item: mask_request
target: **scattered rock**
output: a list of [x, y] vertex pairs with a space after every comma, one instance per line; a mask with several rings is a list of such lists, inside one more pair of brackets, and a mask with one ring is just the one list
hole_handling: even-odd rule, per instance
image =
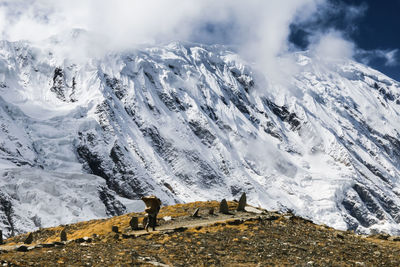
[[198, 218], [199, 216], [200, 218], [199, 213], [200, 208], [195, 208], [197, 209], [193, 212], [192, 217]]
[[55, 247], [55, 244], [53, 243], [45, 243], [43, 244], [39, 244], [44, 248], [48, 248]]
[[250, 206], [246, 206], [245, 209], [245, 211], [258, 214], [262, 214], [264, 212], [261, 210]]
[[24, 240], [24, 244], [31, 244], [33, 241], [33, 233], [31, 233], [33, 232], [29, 233], [28, 237]]
[[83, 237], [83, 240], [88, 243], [91, 243], [92, 242], [92, 238], [87, 237]]
[[397, 242], [400, 241], [400, 236], [393, 236], [389, 238], [388, 239], [388, 240]]
[[79, 238], [74, 240], [75, 243], [82, 243], [86, 242], [88, 243], [92, 242], [92, 239], [88, 237], [82, 237], [84, 238]]
[[263, 216], [262, 218], [263, 220], [272, 221], [279, 219], [279, 216], [277, 215], [271, 215], [267, 216]]
[[247, 204], [247, 200], [246, 193], [243, 193], [240, 198], [239, 201], [238, 208], [237, 206], [237, 211], [245, 211], [245, 207]]
[[138, 217], [134, 217], [136, 216], [132, 217], [129, 223], [132, 230], [137, 230], [139, 229], [138, 224]]
[[113, 225], [111, 230], [113, 231], [111, 232], [119, 233], [119, 229], [118, 226]]
[[175, 232], [183, 232], [187, 230], [189, 228], [185, 227], [177, 227], [179, 228], [175, 228], [174, 231]]
[[61, 232], [60, 235], [60, 241], [63, 242], [67, 241], [67, 235], [65, 227]]
[[389, 240], [387, 239], [391, 236], [388, 234], [379, 234], [375, 236], [377, 239], [385, 240]]
[[17, 246], [15, 250], [19, 252], [27, 252], [28, 251], [28, 247], [23, 245], [19, 246]]
[[63, 242], [56, 241], [52, 243], [56, 246], [63, 246], [66, 244]]
[[243, 223], [243, 220], [241, 219], [237, 219], [228, 221], [227, 220], [227, 224], [230, 225], [239, 225]]
[[162, 219], [166, 222], [173, 220], [172, 219], [172, 217], [170, 216], [164, 216]]
[[336, 237], [340, 239], [344, 239], [344, 236], [342, 234], [338, 233], [337, 232]]
[[220, 203], [219, 212], [225, 214], [229, 214], [229, 210], [228, 205], [226, 199], [223, 199]]

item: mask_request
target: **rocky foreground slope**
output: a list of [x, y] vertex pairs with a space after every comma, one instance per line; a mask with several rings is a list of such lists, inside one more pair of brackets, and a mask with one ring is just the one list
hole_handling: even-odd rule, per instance
[[[284, 79], [270, 79], [267, 73], [255, 69], [226, 47], [176, 43], [108, 54], [99, 58], [90, 58], [59, 52], [65, 42], [78, 42], [82, 32], [76, 31], [70, 36], [58, 36], [40, 45], [23, 42], [0, 41], [0, 167], [4, 170], [0, 176], [0, 182], [7, 185], [0, 188], [0, 227], [7, 236], [51, 225], [68, 222], [122, 214], [135, 208], [134, 200], [146, 194], [156, 194], [165, 203], [172, 204], [214, 198], [237, 197], [242, 191], [246, 192], [254, 205], [276, 210], [291, 211], [306, 218], [341, 229], [351, 229], [362, 233], [379, 232], [400, 233], [400, 84], [376, 71], [352, 61], [327, 61], [316, 58], [306, 52], [291, 55], [281, 62], [292, 62], [293, 72]], [[91, 184], [87, 199], [96, 205], [81, 205], [82, 189], [75, 195], [68, 189], [68, 178], [80, 176]], [[48, 209], [55, 199], [63, 202], [64, 210]], [[26, 198], [26, 188], [20, 185], [27, 175], [31, 188]], [[45, 192], [41, 186], [43, 179], [49, 185]], [[72, 188], [80, 187], [79, 183], [72, 182]], [[277, 71], [286, 67], [277, 63]], [[35, 208], [40, 201], [44, 209]]]
[[[138, 216], [140, 221], [143, 213], [128, 214], [104, 220], [96, 220], [58, 227], [39, 230], [33, 233], [33, 244], [25, 245], [21, 242], [26, 239], [27, 234], [8, 239], [4, 245], [0, 247], [0, 263], [4, 266], [132, 266], [256, 266], [279, 265], [302, 266], [400, 266], [400, 237], [390, 237], [386, 235], [360, 236], [348, 231], [339, 231], [326, 226], [314, 224], [290, 213], [282, 214], [249, 207], [247, 212], [236, 212], [237, 203], [229, 201], [230, 215], [218, 213], [218, 202], [198, 202], [165, 207], [161, 208], [159, 226], [156, 231], [147, 233], [141, 229], [133, 231], [129, 225], [129, 221], [132, 216]], [[60, 242], [60, 231], [66, 229], [68, 242]], [[199, 217], [194, 218], [190, 216], [196, 208], [200, 208]], [[118, 226], [118, 233], [112, 231], [112, 226]], [[215, 209], [215, 215], [208, 214], [211, 208]], [[4, 253], [6, 249], [13, 250]], [[19, 252], [14, 251], [17, 247]]]

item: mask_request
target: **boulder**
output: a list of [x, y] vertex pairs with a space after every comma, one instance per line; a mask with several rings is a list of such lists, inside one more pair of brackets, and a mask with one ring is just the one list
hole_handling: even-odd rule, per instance
[[133, 216], [130, 221], [129, 223], [132, 230], [138, 230], [139, 226], [138, 228], [138, 217]]
[[16, 246], [15, 251], [22, 252], [27, 252], [28, 251], [28, 247], [26, 246], [22, 245], [17, 247]]
[[240, 198], [239, 203], [237, 209], [237, 211], [245, 211], [245, 207], [247, 204], [247, 202], [246, 193], [243, 193]]
[[24, 244], [31, 244], [33, 241], [33, 233], [31, 233], [33, 232], [29, 233], [28, 237], [24, 240]]
[[229, 210], [228, 205], [226, 199], [223, 199], [220, 203], [219, 212], [225, 214], [229, 214]]
[[210, 215], [214, 215], [214, 208], [210, 208], [208, 214]]
[[63, 242], [67, 241], [67, 235], [65, 227], [61, 232], [60, 235], [60, 241]]
[[111, 232], [119, 233], [119, 229], [118, 226], [113, 225], [111, 230], [113, 231]]

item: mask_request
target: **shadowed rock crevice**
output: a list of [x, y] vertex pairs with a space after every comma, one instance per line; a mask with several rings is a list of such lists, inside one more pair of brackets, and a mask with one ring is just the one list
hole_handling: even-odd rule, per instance
[[115, 196], [110, 193], [108, 188], [103, 187], [99, 187], [99, 196], [101, 200], [104, 204], [106, 208], [106, 212], [108, 216], [116, 216], [124, 214], [126, 211], [126, 207], [119, 201], [115, 198]]
[[265, 97], [263, 100], [267, 107], [279, 118], [284, 122], [286, 122], [291, 126], [291, 130], [296, 131], [294, 130], [299, 130], [301, 126], [301, 121], [297, 116], [296, 114], [289, 111], [287, 107], [283, 106], [279, 106], [267, 99]]
[[12, 204], [11, 199], [11, 198], [6, 195], [2, 192], [0, 190], [0, 219], [2, 223], [2, 224], [6, 226], [6, 230], [9, 232], [8, 236], [14, 236], [15, 232], [15, 229], [13, 217], [13, 213], [14, 213]]

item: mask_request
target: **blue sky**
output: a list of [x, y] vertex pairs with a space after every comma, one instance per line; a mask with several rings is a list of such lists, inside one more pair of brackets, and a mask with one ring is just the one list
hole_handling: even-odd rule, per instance
[[[291, 25], [292, 30], [289, 39], [303, 50], [308, 46], [308, 36], [314, 33], [317, 29], [321, 31], [334, 28], [342, 32], [345, 37], [356, 45], [357, 51], [354, 56], [357, 60], [367, 64], [372, 67], [399, 81], [400, 81], [400, 54], [398, 50], [400, 49], [400, 0], [331, 0], [332, 10], [325, 13], [322, 18], [311, 21], [298, 25]], [[349, 13], [352, 8], [358, 12], [349, 17]]]

